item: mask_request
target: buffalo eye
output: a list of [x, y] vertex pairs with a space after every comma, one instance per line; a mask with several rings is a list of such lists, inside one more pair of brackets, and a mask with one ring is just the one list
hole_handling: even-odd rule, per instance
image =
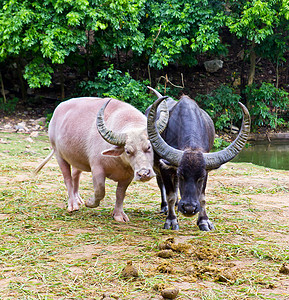
[[149, 145], [146, 150], [146, 152], [149, 152], [151, 149], [151, 145]]
[[125, 151], [127, 155], [131, 155], [132, 153], [130, 150], [126, 149]]

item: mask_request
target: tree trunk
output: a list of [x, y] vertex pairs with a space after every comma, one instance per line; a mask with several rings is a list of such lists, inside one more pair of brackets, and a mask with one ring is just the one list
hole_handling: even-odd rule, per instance
[[90, 50], [90, 32], [88, 29], [87, 34], [87, 43], [85, 47], [86, 51], [85, 52], [85, 63], [86, 73], [89, 79], [90, 79], [90, 62], [89, 58]]
[[60, 79], [61, 95], [61, 100], [63, 101], [65, 97], [64, 81], [64, 77], [63, 66], [62, 64], [60, 67]]
[[1, 87], [1, 91], [3, 98], [4, 103], [6, 103], [7, 102], [5, 92], [4, 84], [1, 72], [0, 75]]
[[248, 86], [251, 86], [253, 84], [254, 80], [256, 64], [256, 58], [255, 47], [255, 43], [253, 40], [250, 52], [250, 68], [248, 80]]
[[[240, 75], [240, 82], [241, 80], [240, 89], [240, 95], [242, 99], [244, 104], [247, 105], [247, 98], [245, 92], [246, 84], [245, 67], [245, 55], [243, 55], [242, 58], [241, 68]], [[245, 47], [244, 49], [244, 54], [245, 52]]]
[[18, 58], [16, 63], [17, 67], [17, 71], [19, 79], [21, 91], [22, 99], [25, 104], [27, 101], [27, 91], [24, 80], [23, 79], [22, 69], [21, 64], [20, 58]]
[[276, 69], [276, 88], [280, 87], [279, 86], [279, 57], [277, 58]]

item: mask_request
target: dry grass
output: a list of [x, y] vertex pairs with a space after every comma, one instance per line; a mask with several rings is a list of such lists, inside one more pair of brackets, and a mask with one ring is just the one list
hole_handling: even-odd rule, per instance
[[[36, 166], [48, 153], [49, 144], [46, 136], [41, 136], [30, 143], [25, 135], [0, 133], [0, 218], [1, 222], [0, 263], [0, 299], [101, 299], [104, 292], [113, 297], [123, 299], [163, 299], [160, 295], [162, 287], [169, 285], [177, 286], [180, 290], [178, 299], [285, 299], [289, 299], [289, 275], [278, 273], [282, 263], [289, 263], [289, 231], [288, 172], [271, 170], [249, 164], [229, 164], [218, 170], [210, 173], [207, 192], [208, 212], [217, 229], [213, 232], [200, 232], [196, 225], [196, 218], [185, 218], [179, 215], [181, 231], [175, 232], [162, 229], [165, 217], [159, 214], [160, 199], [157, 186], [154, 180], [147, 183], [134, 183], [129, 187], [125, 203], [125, 210], [132, 222], [126, 224], [118, 224], [110, 216], [114, 203], [115, 184], [111, 181], [107, 181], [107, 193], [99, 208], [95, 209], [81, 208], [79, 212], [69, 214], [66, 210], [67, 197], [61, 174], [55, 160], [50, 161], [36, 178], [30, 174]], [[158, 256], [160, 243], [170, 237], [174, 237], [175, 243], [172, 257], [165, 259]], [[140, 277], [132, 279], [123, 278], [120, 273], [130, 259], [138, 270]], [[83, 174], [81, 182], [81, 191], [83, 198], [89, 197], [93, 191], [90, 174]]]

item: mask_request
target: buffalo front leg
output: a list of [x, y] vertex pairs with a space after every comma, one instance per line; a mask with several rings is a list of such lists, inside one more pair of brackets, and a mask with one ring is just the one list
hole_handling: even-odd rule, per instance
[[201, 195], [200, 208], [201, 206], [198, 218], [197, 224], [200, 230], [205, 231], [210, 231], [215, 229], [213, 224], [209, 219], [207, 215], [205, 205], [206, 203], [205, 198], [205, 194], [203, 194]]
[[205, 231], [210, 231], [215, 229], [213, 224], [209, 219], [207, 215], [206, 210], [205, 189], [206, 187], [207, 177], [204, 182], [204, 183], [201, 196], [200, 199], [200, 210], [197, 222], [197, 224], [200, 230]]
[[105, 177], [103, 171], [99, 169], [93, 169], [92, 172], [93, 179], [94, 193], [93, 197], [88, 199], [85, 203], [86, 207], [93, 208], [98, 207], [100, 203], [100, 201], [104, 198], [105, 194]]
[[176, 173], [174, 169], [173, 168], [167, 169], [163, 168], [165, 169], [161, 169], [162, 179], [165, 188], [166, 194], [166, 198], [168, 205], [168, 214], [164, 225], [164, 229], [167, 229], [178, 230], [179, 228], [177, 217], [175, 211], [175, 204], [177, 203], [178, 197], [178, 182]]
[[[68, 193], [68, 211], [70, 212], [74, 211], [79, 210], [79, 204], [78, 199], [75, 195], [74, 187], [73, 185], [73, 181], [74, 181], [71, 174], [71, 167], [63, 158], [58, 155], [56, 155], [57, 160], [62, 173], [63, 174], [64, 182], [66, 186]], [[78, 174], [78, 180], [79, 182], [79, 178], [80, 174]]]
[[130, 180], [119, 182], [118, 183], [116, 191], [116, 201], [114, 209], [113, 214], [114, 219], [118, 222], [128, 222], [129, 220], [128, 216], [124, 213], [123, 208], [123, 204], [125, 196], [126, 191], [131, 181], [131, 178]]

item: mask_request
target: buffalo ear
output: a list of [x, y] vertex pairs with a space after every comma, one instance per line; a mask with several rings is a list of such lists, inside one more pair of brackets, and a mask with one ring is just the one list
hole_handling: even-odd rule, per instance
[[118, 146], [116, 146], [109, 149], [105, 150], [101, 153], [104, 156], [109, 156], [116, 157], [121, 155], [124, 151], [124, 147]]
[[161, 167], [163, 167], [165, 169], [177, 169], [177, 167], [171, 164], [171, 163], [164, 159], [160, 159], [160, 163]]

